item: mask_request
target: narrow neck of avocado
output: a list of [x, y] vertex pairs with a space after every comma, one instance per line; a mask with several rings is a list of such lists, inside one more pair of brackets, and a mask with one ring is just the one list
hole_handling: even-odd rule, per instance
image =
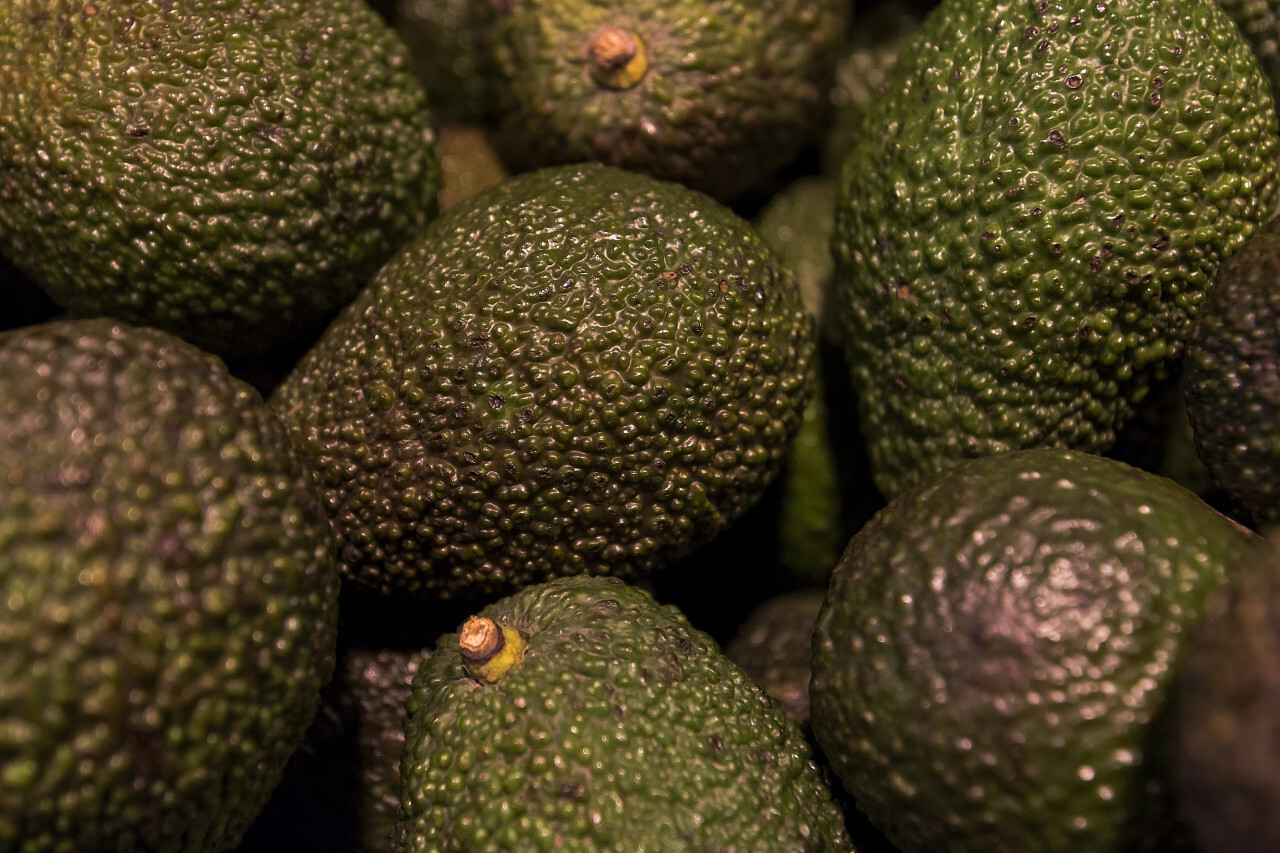
[[518, 630], [486, 618], [472, 616], [462, 627], [459, 638], [459, 647], [462, 661], [469, 674], [478, 681], [489, 684], [499, 681], [512, 669], [522, 662], [528, 644]]
[[629, 88], [639, 82], [647, 72], [648, 63], [644, 45], [636, 35], [620, 27], [608, 27], [596, 32], [588, 45], [593, 79], [601, 86], [619, 90]]

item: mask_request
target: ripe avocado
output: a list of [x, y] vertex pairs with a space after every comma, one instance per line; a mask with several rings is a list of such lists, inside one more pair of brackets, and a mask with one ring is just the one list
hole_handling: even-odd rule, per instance
[[230, 376], [221, 361], [162, 331], [104, 320], [61, 321], [0, 333], [0, 472], [0, 586], [4, 591], [4, 618], [0, 626], [0, 849], [22, 853], [147, 850], [159, 853], [210, 853], [232, 847], [262, 807], [316, 710], [319, 692], [334, 666], [339, 583], [325, 517], [308, 478], [294, 458], [284, 428], [250, 387]]
[[1271, 853], [1280, 848], [1280, 548], [1274, 538], [1259, 544], [1258, 550], [1210, 600], [1201, 628], [1193, 635], [1179, 682], [1175, 765], [1179, 805], [1201, 850], [1237, 853]]
[[929, 473], [969, 457], [1026, 447], [1057, 446], [1103, 453], [1139, 402], [1182, 354], [1187, 333], [1215, 270], [1276, 208], [1280, 139], [1273, 101], [1252, 52], [1231, 20], [1210, 0], [943, 0], [908, 40], [842, 169], [833, 245], [837, 273], [833, 298], [842, 313], [851, 369], [877, 485], [889, 500]]
[[972, 459], [930, 476], [886, 506], [853, 538], [835, 571], [815, 629], [810, 723], [818, 743], [858, 805], [903, 852], [1137, 851], [1182, 849], [1175, 823], [1170, 778], [1169, 697], [1191, 629], [1198, 623], [1206, 598], [1250, 552], [1258, 537], [1212, 510], [1184, 487], [1117, 461], [1075, 451], [1041, 448]]
[[1188, 341], [1183, 375], [1186, 404], [1198, 454], [1208, 467], [1213, 479], [1247, 509], [1257, 523], [1280, 522], [1280, 350], [1280, 220], [1274, 220], [1255, 231], [1243, 248], [1220, 266]]
[[441, 173], [424, 93], [412, 74], [403, 44], [363, 0], [118, 0], [16, 0], [7, 4], [0, 38], [0, 250], [73, 315], [111, 317], [164, 329], [227, 357], [259, 353], [293, 338], [313, 335], [434, 212]]
[[500, 125], [500, 145], [514, 170], [588, 160], [653, 174], [731, 201], [788, 163], [817, 135], [838, 49], [844, 38], [852, 3], [847, 0], [657, 0], [635, 3], [576, 0], [524, 0], [493, 4], [500, 9], [490, 31], [495, 72], [493, 93]]
[[577, 576], [535, 585], [484, 609], [457, 634], [444, 635], [415, 680], [408, 707], [398, 847], [399, 851], [522, 851], [713, 850], [725, 853], [851, 851], [842, 815], [824, 783], [800, 728], [702, 633], [691, 627], [680, 611], [615, 578]]
[[270, 398], [314, 474], [342, 545], [339, 561], [347, 575], [379, 589], [446, 598], [497, 596], [549, 577], [585, 572], [640, 578], [711, 538], [753, 503], [778, 471], [809, 394], [816, 334], [793, 279], [745, 221], [708, 197], [671, 183], [597, 164], [581, 164], [516, 175], [447, 211], [388, 264], [324, 334]]

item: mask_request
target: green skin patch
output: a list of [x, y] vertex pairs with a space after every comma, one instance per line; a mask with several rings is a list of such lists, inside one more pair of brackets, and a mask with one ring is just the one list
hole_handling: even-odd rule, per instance
[[[658, 604], [648, 593], [613, 579], [578, 575], [533, 585], [480, 611], [478, 621], [489, 624], [439, 638], [436, 654], [422, 664], [408, 703], [398, 836], [403, 853], [503, 853], [510, 851], [720, 850], [759, 853], [852, 853], [840, 808], [833, 800], [799, 726], [675, 608]], [[527, 639], [523, 660], [494, 681], [478, 681], [461, 653], [468, 634], [491, 634], [499, 625]]]
[[832, 302], [838, 306], [876, 483], [889, 500], [927, 474], [968, 458], [1026, 447], [1059, 446], [1103, 453], [1152, 387], [1181, 355], [1194, 317], [1215, 271], [1275, 209], [1280, 148], [1275, 110], [1257, 61], [1232, 21], [1210, 0], [1138, 2], [944, 0], [905, 43], [880, 99], [869, 107], [860, 137], [843, 163], [832, 246], [837, 270]]

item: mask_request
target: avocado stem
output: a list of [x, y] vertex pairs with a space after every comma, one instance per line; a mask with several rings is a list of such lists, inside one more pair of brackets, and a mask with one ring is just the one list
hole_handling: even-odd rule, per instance
[[459, 637], [459, 650], [464, 665], [472, 677], [481, 682], [491, 684], [500, 680], [512, 669], [522, 662], [527, 643], [519, 631], [506, 625], [501, 625], [488, 618], [471, 616], [462, 627]]
[[603, 28], [593, 36], [588, 46], [591, 60], [591, 71], [593, 79], [604, 87], [621, 90], [633, 86], [643, 78], [648, 68], [646, 52], [640, 39], [628, 30], [616, 26]]

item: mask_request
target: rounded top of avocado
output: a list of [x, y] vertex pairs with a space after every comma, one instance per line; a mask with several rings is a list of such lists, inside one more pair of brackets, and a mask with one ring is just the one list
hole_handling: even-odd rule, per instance
[[316, 710], [320, 688], [334, 668], [338, 583], [327, 522], [282, 426], [251, 387], [231, 376], [221, 361], [162, 331], [105, 320], [61, 321], [0, 333], [0, 472], [0, 585], [5, 591], [0, 653], [6, 673], [0, 692], [0, 848], [28, 851], [140, 849], [207, 853], [232, 847], [263, 806]]
[[479, 618], [517, 630], [529, 643], [523, 662], [495, 683], [479, 685], [462, 657], [456, 634], [441, 637], [435, 655], [422, 663], [409, 700], [402, 773], [400, 849], [498, 851], [546, 849], [587, 851], [658, 850], [806, 851], [828, 853], [852, 850], [838, 809], [798, 726], [676, 608], [658, 604], [649, 594], [612, 578], [576, 576], [533, 585], [480, 611]]
[[453, 207], [394, 258], [331, 326], [271, 397], [313, 472], [342, 543], [340, 560], [349, 576], [383, 590], [459, 598], [493, 596], [554, 576], [584, 572], [639, 578], [705, 542], [744, 511], [777, 473], [810, 392], [816, 334], [794, 281], [748, 223], [720, 204], [685, 187], [598, 164], [580, 164], [518, 175]]
[[491, 90], [499, 123], [498, 143], [514, 171], [591, 160], [672, 180], [727, 201], [739, 196], [792, 160], [817, 134], [824, 111], [825, 94], [852, 9], [848, 0], [795, 0], [786, 3], [755, 0], [660, 0], [636, 4], [586, 2], [582, 0], [522, 0], [500, 5], [488, 30], [494, 71]]

